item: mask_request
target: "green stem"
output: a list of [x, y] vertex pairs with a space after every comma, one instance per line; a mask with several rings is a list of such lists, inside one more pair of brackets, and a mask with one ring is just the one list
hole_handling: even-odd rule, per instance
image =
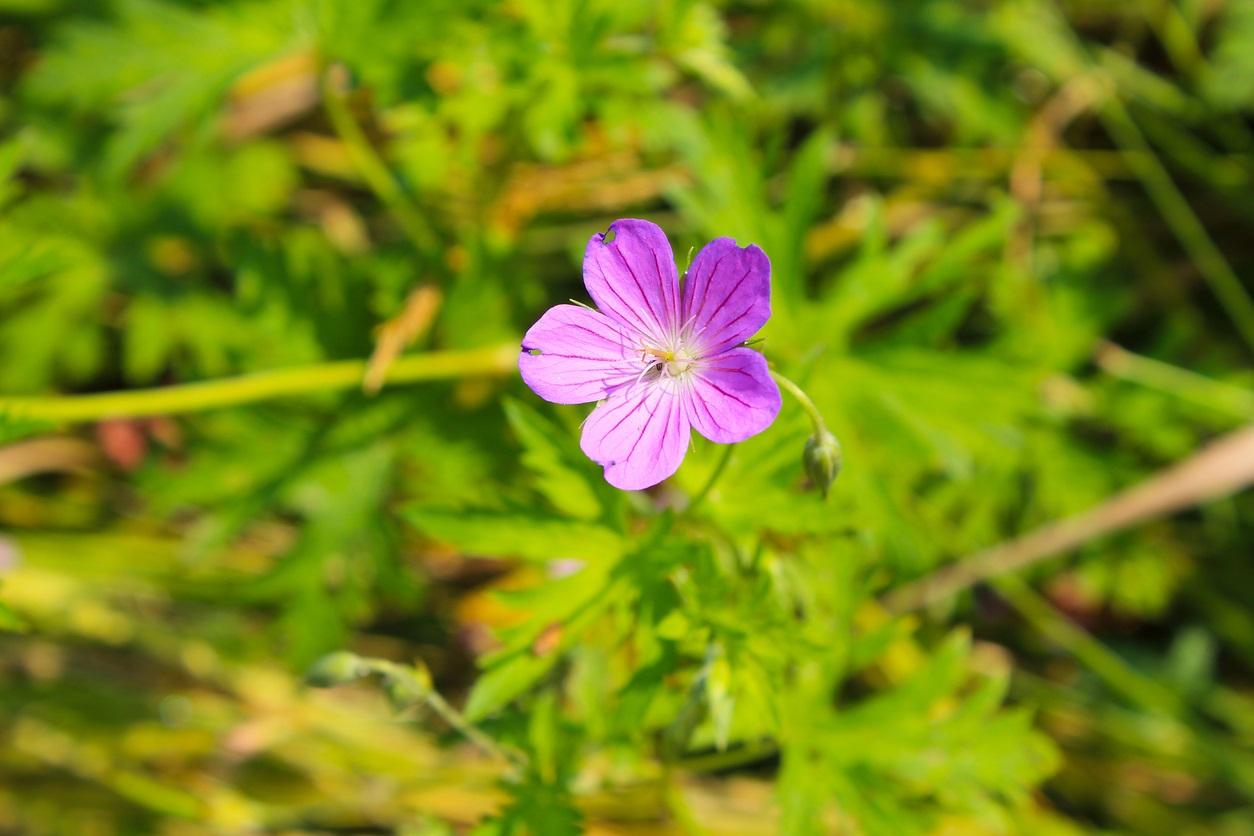
[[1111, 95], [1098, 111], [1103, 123], [1117, 144], [1123, 149], [1137, 152], [1127, 157], [1129, 164], [1179, 242], [1211, 289], [1249, 348], [1254, 349], [1254, 302], [1222, 252], [1216, 245], [1163, 164], [1148, 143], [1134, 119], [1116, 93]]
[[714, 469], [704, 485], [696, 494], [684, 510], [684, 513], [691, 513], [705, 500], [719, 479], [729, 463], [735, 448], [735, 444], [725, 444], [722, 449], [721, 455]]
[[438, 692], [430, 690], [425, 697], [426, 704], [450, 726], [456, 730], [472, 743], [490, 755], [503, 760], [520, 769], [525, 767], [526, 761], [521, 753], [503, 747], [471, 723], [458, 711], [445, 701]]
[[[993, 582], [998, 591], [1032, 627], [1074, 656], [1078, 662], [1133, 704], [1168, 723], [1179, 736], [1189, 741], [1203, 756], [1220, 765], [1223, 772], [1246, 793], [1254, 789], [1254, 760], [1226, 734], [1217, 734], [1198, 722], [1193, 708], [1187, 701], [1155, 679], [1140, 672], [1084, 630], [1060, 614], [1025, 582], [1014, 576], [1005, 576]], [[1210, 699], [1197, 706], [1219, 720], [1240, 729], [1244, 714], [1234, 725], [1230, 705]]]
[[1185, 713], [1185, 706], [1175, 694], [1157, 681], [1138, 672], [1084, 630], [1060, 615], [1023, 581], [1011, 574], [993, 581], [998, 592], [1040, 633], [1064, 648], [1115, 691], [1121, 694], [1133, 704], [1176, 720], [1182, 719]]
[[1200, 70], [1205, 70], [1205, 61], [1188, 19], [1172, 0], [1160, 0], [1145, 9], [1147, 19], [1172, 62], [1182, 75], [1195, 80]]
[[807, 413], [812, 423], [816, 437], [828, 431], [823, 418], [817, 407], [805, 392], [795, 383], [775, 370], [771, 370], [771, 374], [778, 384], [789, 392], [800, 404]]
[[399, 691], [405, 694], [404, 703], [408, 705], [424, 703], [448, 725], [490, 756], [504, 761], [517, 768], [526, 768], [526, 757], [521, 753], [504, 747], [469, 721], [464, 715], [446, 701], [432, 686], [428, 672], [420, 665], [414, 668], [379, 659], [360, 659], [366, 672], [375, 674], [399, 687]]
[[[828, 433], [823, 417], [817, 407], [806, 393], [792, 380], [772, 369], [770, 373], [780, 386], [785, 389], [796, 399], [806, 412], [812, 423], [815, 437], [819, 438]], [[706, 483], [697, 493], [684, 511], [685, 515], [690, 513], [703, 503], [724, 471], [732, 455], [734, 445], [726, 445], [721, 457]]]
[[1227, 413], [1237, 419], [1246, 420], [1254, 415], [1254, 391], [1212, 379], [1198, 373], [1130, 352], [1115, 344], [1106, 342], [1099, 349], [1096, 356], [1097, 365], [1113, 376], [1167, 393], [1206, 408]]
[[[276, 398], [347, 389], [360, 385], [368, 366], [365, 360], [350, 360], [294, 368], [253, 373], [232, 378], [150, 389], [65, 396], [33, 397], [0, 397], [0, 413], [13, 418], [66, 423], [91, 422], [104, 419], [179, 414], [246, 404]], [[516, 343], [485, 348], [429, 352], [400, 358], [389, 368], [386, 379], [390, 383], [443, 380], [463, 377], [507, 374], [516, 368], [518, 351]]]
[[421, 251], [429, 249], [435, 245], [435, 236], [425, 220], [412, 203], [354, 118], [339, 87], [338, 78], [340, 74], [333, 69], [324, 76], [323, 99], [326, 112], [334, 130], [344, 144], [354, 166], [373, 192], [394, 214], [403, 231], [415, 247]]

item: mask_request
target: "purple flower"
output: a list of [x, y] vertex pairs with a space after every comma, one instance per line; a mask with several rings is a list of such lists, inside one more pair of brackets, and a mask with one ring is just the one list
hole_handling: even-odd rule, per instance
[[558, 305], [549, 309], [525, 334], [519, 364], [523, 379], [539, 396], [554, 403], [573, 404], [601, 401], [583, 425], [581, 449], [605, 468], [606, 481], [622, 490], [644, 489], [665, 480], [677, 470], [688, 448], [691, 427], [713, 442], [734, 444], [760, 432], [774, 422], [782, 401], [762, 354], [742, 346], [770, 317], [770, 263], [758, 246], [738, 247], [732, 238], [717, 238], [699, 251], [681, 288], [670, 244], [661, 228], [647, 221], [624, 218], [590, 239], [584, 256], [584, 284], [600, 310], [574, 305]]

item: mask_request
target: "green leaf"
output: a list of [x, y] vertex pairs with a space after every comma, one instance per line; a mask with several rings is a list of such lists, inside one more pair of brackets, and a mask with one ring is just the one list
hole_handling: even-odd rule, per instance
[[[114, 19], [103, 22], [84, 18], [65, 28], [57, 48], [50, 51], [31, 75], [28, 88], [38, 100], [86, 110], [107, 110], [118, 127], [105, 144], [102, 169], [110, 178], [118, 178], [177, 131], [198, 122], [204, 124], [237, 76], [291, 41], [291, 23], [271, 11], [277, 3], [254, 3], [199, 12], [154, 0], [118, 0]], [[97, 72], [102, 65], [110, 68], [109, 73]]]
[[0, 632], [25, 633], [29, 627], [15, 612], [2, 602], [0, 602]]
[[16, 181], [16, 174], [23, 160], [23, 149], [19, 140], [13, 139], [5, 142], [0, 142], [0, 209], [4, 208], [20, 192], [20, 186]]
[[468, 720], [474, 722], [499, 709], [526, 691], [550, 670], [561, 656], [557, 653], [538, 655], [523, 651], [485, 673], [477, 679], [468, 697], [464, 712]]
[[677, 659], [673, 644], [663, 643], [660, 654], [651, 662], [637, 669], [629, 681], [618, 691], [616, 708], [608, 718], [612, 727], [620, 734], [631, 737], [641, 734], [648, 712], [658, 695], [666, 689], [666, 678], [676, 672]]
[[734, 715], [736, 702], [733, 690], [733, 678], [731, 666], [726, 656], [721, 653], [712, 660], [706, 679], [706, 694], [709, 705], [710, 717], [714, 727], [715, 744], [719, 751], [726, 749]]
[[46, 421], [22, 417], [21, 415], [0, 411], [0, 446], [8, 444], [30, 437], [46, 433], [52, 430], [56, 425]]
[[535, 474], [538, 489], [559, 513], [580, 519], [595, 519], [603, 513], [604, 480], [599, 471], [580, 451], [574, 437], [533, 409], [512, 398], [505, 400], [503, 406], [508, 422], [524, 447], [522, 463]]
[[[527, 607], [532, 617], [527, 623], [509, 631], [504, 638], [503, 647], [480, 661], [490, 668], [476, 682], [468, 699], [467, 712], [473, 717], [479, 717], [497, 710], [527, 690], [549, 671], [567, 648], [582, 638], [584, 633], [595, 620], [624, 596], [628, 589], [606, 566], [598, 564], [540, 589], [527, 596]], [[541, 650], [534, 648], [535, 640], [544, 630], [558, 629], [558, 646]]]
[[687, 13], [679, 20], [676, 33], [680, 39], [676, 57], [678, 63], [711, 86], [733, 99], [741, 100], [753, 96], [752, 85], [732, 60], [732, 55], [725, 42], [726, 26], [723, 20], [712, 6], [702, 3], [692, 3], [681, 6]]
[[481, 829], [474, 831], [475, 836], [482, 834], [499, 834], [503, 836], [576, 836], [585, 832], [582, 826], [582, 817], [566, 787], [542, 781], [532, 774], [526, 782], [508, 787], [512, 800], [501, 813], [499, 820], [488, 823]]
[[778, 285], [778, 292], [789, 297], [792, 304], [801, 304], [805, 291], [805, 244], [806, 234], [823, 205], [823, 199], [829, 176], [829, 153], [833, 145], [832, 135], [828, 130], [820, 129], [813, 132], [799, 148], [787, 175], [787, 186], [783, 203], [779, 235], [780, 251], [771, 253], [773, 268], [773, 283]]
[[1236, 109], [1254, 102], [1254, 2], [1250, 0], [1231, 0], [1223, 5], [1223, 13], [1219, 20], [1211, 72], [1206, 79], [1205, 91], [1213, 101], [1225, 108]]
[[413, 525], [428, 536], [454, 546], [471, 556], [498, 557], [514, 557], [542, 561], [577, 558], [599, 561], [613, 561], [624, 553], [624, 541], [619, 535], [599, 525], [538, 515], [534, 513], [513, 512], [444, 510], [418, 508], [410, 511], [407, 516]]

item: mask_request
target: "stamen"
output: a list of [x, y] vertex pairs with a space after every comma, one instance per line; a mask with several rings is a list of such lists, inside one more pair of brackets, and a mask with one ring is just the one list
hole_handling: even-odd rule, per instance
[[698, 314], [695, 311], [683, 324], [681, 327], [681, 332], [686, 331], [696, 319]]

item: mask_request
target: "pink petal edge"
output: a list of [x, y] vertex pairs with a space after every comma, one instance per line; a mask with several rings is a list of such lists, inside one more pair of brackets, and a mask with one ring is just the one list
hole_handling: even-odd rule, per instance
[[651, 222], [635, 219], [622, 219], [613, 222], [605, 234], [594, 234], [587, 244], [583, 265], [584, 283], [598, 309], [624, 326], [641, 334], [658, 346], [679, 327], [680, 295], [678, 276], [670, 244], [663, 230]]
[[702, 355], [713, 355], [743, 343], [759, 331], [771, 315], [770, 292], [770, 263], [765, 253], [757, 246], [738, 247], [733, 239], [725, 237], [712, 240], [697, 254], [688, 273], [682, 292], [682, 320], [693, 335], [693, 342], [699, 346]]
[[632, 334], [626, 333], [615, 321], [596, 311], [574, 305], [557, 305], [546, 311], [524, 336], [519, 361], [519, 369], [524, 382], [538, 395], [548, 401], [561, 404], [578, 404], [602, 400], [637, 377], [641, 365]]
[[778, 386], [770, 374], [766, 359], [757, 351], [742, 347], [732, 349], [705, 360], [698, 368], [684, 392], [686, 414], [689, 422], [700, 434], [717, 443], [733, 443], [742, 441], [765, 430], [777, 418], [782, 401]]
[[690, 439], [690, 428], [681, 399], [660, 385], [627, 390], [598, 405], [584, 423], [581, 442], [583, 452], [605, 468], [605, 477], [612, 486], [625, 490], [640, 490], [658, 484], [675, 473], [684, 458]]

